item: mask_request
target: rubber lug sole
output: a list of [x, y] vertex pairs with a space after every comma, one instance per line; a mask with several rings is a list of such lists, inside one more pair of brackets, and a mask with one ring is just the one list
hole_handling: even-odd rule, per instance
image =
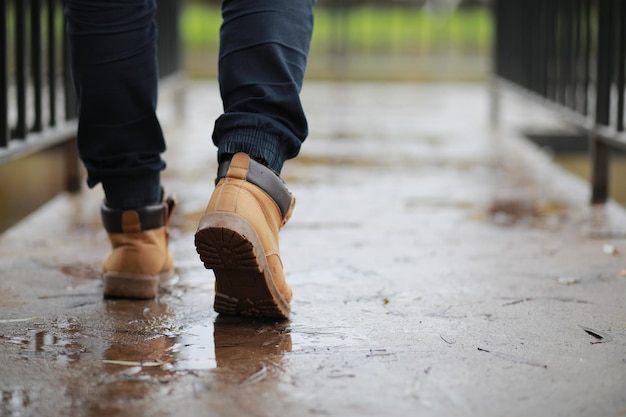
[[287, 319], [290, 311], [289, 304], [276, 287], [267, 263], [266, 257], [257, 234], [247, 220], [237, 214], [224, 212], [213, 212], [202, 217], [195, 238], [196, 249], [205, 267], [214, 271], [216, 280], [214, 310], [221, 314], [243, 316]]

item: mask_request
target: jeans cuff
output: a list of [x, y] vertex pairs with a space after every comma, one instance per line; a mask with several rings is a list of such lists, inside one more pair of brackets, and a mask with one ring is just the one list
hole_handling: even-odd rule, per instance
[[280, 175], [286, 157], [280, 138], [276, 135], [256, 128], [240, 128], [227, 133], [219, 139], [218, 152], [218, 160], [221, 161], [230, 155], [240, 152], [246, 153], [252, 158], [262, 163]]

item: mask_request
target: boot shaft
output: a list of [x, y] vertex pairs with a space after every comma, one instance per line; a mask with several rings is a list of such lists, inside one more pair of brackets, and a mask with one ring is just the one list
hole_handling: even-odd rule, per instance
[[278, 234], [280, 229], [290, 218], [295, 201], [285, 184], [274, 172], [243, 154], [236, 154], [230, 162], [222, 163], [218, 171], [217, 186], [208, 204], [206, 212], [225, 212], [238, 214], [247, 220], [255, 229], [267, 253], [278, 253]]
[[169, 238], [168, 225], [175, 206], [175, 199], [171, 197], [164, 201], [135, 209], [125, 210], [112, 209], [103, 203], [101, 207], [102, 221], [113, 249], [102, 265], [106, 276], [134, 276], [155, 279], [158, 283], [160, 274], [172, 270], [173, 266], [173, 259], [168, 248]]

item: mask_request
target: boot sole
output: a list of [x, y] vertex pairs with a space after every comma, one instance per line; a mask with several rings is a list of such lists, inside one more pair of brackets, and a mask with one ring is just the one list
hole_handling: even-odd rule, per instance
[[172, 269], [156, 275], [149, 275], [118, 272], [106, 272], [103, 274], [104, 282], [104, 297], [123, 298], [146, 299], [152, 299], [157, 296], [159, 288], [159, 284], [172, 278], [174, 274], [174, 270]]
[[216, 278], [214, 310], [219, 314], [287, 319], [290, 311], [289, 304], [276, 287], [267, 263], [264, 251], [257, 234], [247, 220], [237, 214], [224, 212], [213, 212], [202, 217], [195, 238], [196, 249], [205, 267], [213, 270]]

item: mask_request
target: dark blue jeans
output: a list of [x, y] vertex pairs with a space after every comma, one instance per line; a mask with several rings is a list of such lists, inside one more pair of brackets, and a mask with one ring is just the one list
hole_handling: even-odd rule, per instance
[[[102, 182], [108, 204], [116, 208], [131, 208], [160, 200], [160, 172], [166, 167], [161, 155], [165, 148], [165, 141], [156, 115], [158, 72], [156, 57], [156, 0], [66, 0], [66, 9], [73, 78], [79, 102], [78, 147], [88, 173], [88, 184], [90, 188]], [[218, 161], [238, 152], [245, 152], [279, 173], [285, 160], [296, 156], [308, 132], [307, 122], [299, 99], [309, 48], [313, 25], [313, 0], [223, 0], [222, 5], [223, 19], [219, 57], [219, 80], [224, 112], [214, 124], [213, 141], [218, 148]]]

